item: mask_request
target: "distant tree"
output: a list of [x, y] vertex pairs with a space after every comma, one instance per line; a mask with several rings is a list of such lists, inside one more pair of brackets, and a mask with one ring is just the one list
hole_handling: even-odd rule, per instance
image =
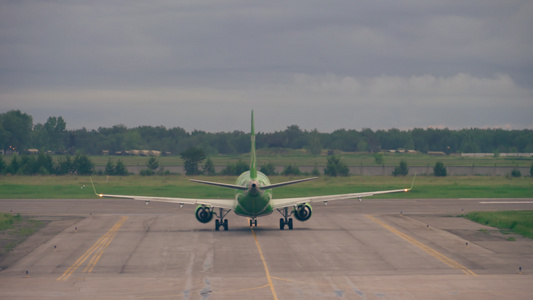
[[156, 170], [160, 167], [158, 159], [154, 157], [150, 157], [146, 164], [147, 168], [140, 171], [140, 175], [145, 176], [149, 176], [157, 174], [161, 174], [162, 175], [164, 171], [162, 170], [165, 168], [161, 167], [159, 171]]
[[4, 129], [2, 120], [2, 115], [0, 115], [0, 150], [6, 150], [9, 148], [9, 144], [8, 140], [10, 137], [11, 135], [12, 134], [5, 129]]
[[148, 169], [149, 169], [155, 172], [159, 167], [159, 162], [157, 158], [155, 157], [151, 157], [148, 161], [146, 165], [147, 165]]
[[300, 129], [298, 125], [290, 125], [292, 126], [288, 126], [286, 130], [282, 133], [281, 133], [283, 137], [283, 147], [287, 148], [296, 149], [302, 149], [306, 142], [304, 139], [304, 132]]
[[312, 171], [312, 175], [315, 176], [320, 176], [321, 174], [318, 168], [318, 163], [315, 163], [315, 165]]
[[170, 171], [169, 170], [165, 170], [164, 164], [163, 166], [161, 163], [157, 172], [157, 174], [162, 176], [163, 175], [170, 175]]
[[308, 140], [306, 148], [311, 154], [316, 155], [320, 155], [322, 150], [322, 145], [319, 138], [319, 134], [317, 130], [315, 128], [310, 134], [310, 136]]
[[533, 162], [530, 168], [530, 176], [532, 176], [533, 178]]
[[516, 177], [521, 177], [521, 173], [519, 169], [513, 169], [511, 172], [511, 176]]
[[248, 164], [241, 160], [239, 160], [236, 164], [228, 163], [221, 173], [223, 175], [239, 175], [249, 170], [249, 168]]
[[108, 175], [115, 175], [115, 165], [110, 158], [108, 161], [105, 168], [105, 174]]
[[[240, 131], [211, 133], [195, 130], [190, 133], [181, 128], [172, 128], [145, 126], [130, 129], [123, 125], [116, 125], [109, 128], [67, 130], [65, 120], [61, 117], [49, 117], [45, 123], [33, 125], [33, 118], [17, 109], [0, 114], [0, 149], [21, 153], [28, 148], [33, 148], [63, 152], [73, 155], [78, 151], [91, 155], [98, 154], [107, 149], [110, 153], [135, 149], [150, 149], [174, 153], [181, 153], [192, 147], [200, 147], [206, 154], [219, 153], [224, 154], [245, 153], [249, 151], [250, 142], [249, 135]], [[256, 133], [257, 149], [266, 148], [279, 148], [304, 149], [316, 156], [324, 149], [347, 151], [364, 151], [377, 152], [381, 149], [413, 149], [420, 152], [435, 151], [442, 151], [448, 154], [460, 152], [476, 152], [493, 153], [496, 157], [500, 153], [533, 153], [533, 129], [519, 130], [487, 129], [474, 128], [457, 130], [428, 128], [424, 129], [417, 128], [406, 131], [395, 129], [373, 131], [367, 127], [360, 131], [354, 130], [339, 129], [329, 133], [321, 133], [316, 130], [306, 131], [295, 125], [290, 125], [286, 130], [269, 133]], [[196, 171], [202, 173], [202, 164], [199, 163]], [[44, 170], [39, 167], [36, 172], [45, 174]], [[23, 172], [36, 171], [29, 167]], [[60, 172], [57, 168], [53, 172]]]
[[216, 173], [213, 161], [209, 158], [208, 157], [203, 167], [203, 173], [208, 176], [212, 176], [216, 175]]
[[125, 176], [129, 175], [129, 174], [126, 167], [122, 161], [122, 160], [119, 159], [115, 165], [115, 169], [114, 174], [117, 175], [121, 176]]
[[466, 153], [475, 153], [480, 152], [480, 148], [478, 144], [474, 142], [474, 139], [470, 137], [464, 139], [466, 140], [462, 142], [461, 152]]
[[9, 165], [7, 168], [7, 173], [9, 173], [13, 175], [16, 175], [18, 172], [20, 167], [19, 156], [14, 154]]
[[54, 173], [55, 173], [55, 168], [52, 156], [41, 151], [38, 156], [36, 160], [36, 165], [37, 173], [43, 175], [48, 175]]
[[301, 175], [302, 173], [298, 167], [297, 167], [295, 163], [294, 164], [290, 164], [285, 167], [281, 174], [285, 176], [296, 175]]
[[202, 149], [193, 147], [185, 151], [180, 154], [180, 156], [184, 162], [184, 168], [187, 176], [188, 175], [197, 175], [201, 173], [198, 166], [206, 157], [205, 153]]
[[54, 164], [52, 157], [48, 154], [41, 152], [38, 156], [30, 155], [21, 155], [23, 156], [15, 155], [13, 157], [11, 163], [7, 168], [6, 172], [8, 172], [14, 175], [33, 175], [37, 174], [44, 175], [48, 175], [55, 172]]
[[155, 174], [153, 171], [147, 168], [148, 169], [144, 169], [140, 170], [140, 175], [143, 176], [151, 176]]
[[230, 176], [237, 175], [236, 168], [235, 164], [227, 163], [226, 167], [225, 168], [221, 170], [220, 174], [226, 176]]
[[[7, 170], [7, 165], [3, 158], [3, 156], [0, 152], [0, 174], [5, 174]], [[533, 167], [532, 165], [532, 169], [533, 171]]]
[[382, 152], [376, 152], [374, 155], [374, 160], [376, 164], [381, 165], [384, 163], [384, 156]]
[[20, 157], [19, 164], [19, 168], [16, 174], [19, 175], [29, 175], [36, 174], [38, 169], [35, 168], [37, 168], [37, 164], [35, 162], [35, 158], [32, 156], [25, 155], [21, 155]]
[[64, 139], [66, 135], [66, 123], [62, 117], [49, 117], [47, 121], [44, 125], [42, 134], [44, 135], [46, 144], [42, 145], [49, 149], [60, 152], [64, 151], [65, 141]]
[[68, 155], [63, 159], [59, 159], [58, 161], [58, 165], [56, 168], [56, 172], [54, 172], [58, 175], [75, 174], [76, 170], [73, 162], [70, 156]]
[[327, 160], [327, 164], [325, 169], [324, 170], [324, 174], [331, 177], [344, 176], [344, 177], [349, 176], [349, 169], [346, 163], [342, 162], [340, 158], [335, 156], [330, 156]]
[[363, 152], [363, 151], [367, 151], [368, 147], [368, 143], [367, 143], [363, 140], [361, 140], [357, 142], [357, 146], [356, 146], [358, 151]]
[[250, 170], [250, 166], [248, 162], [247, 161], [239, 160], [236, 164], [236, 175], [239, 175]]
[[269, 176], [273, 176], [277, 175], [276, 168], [276, 167], [272, 162], [268, 162], [270, 163], [261, 166], [260, 171], [261, 172], [266, 175]]
[[6, 150], [22, 151], [26, 149], [29, 144], [33, 127], [33, 120], [31, 116], [18, 110], [12, 110], [0, 115], [0, 148]]
[[443, 163], [441, 162], [436, 162], [434, 169], [433, 167], [434, 172], [434, 176], [444, 177], [447, 176], [447, 170]]
[[77, 175], [90, 175], [93, 173], [94, 169], [94, 164], [89, 158], [86, 154], [77, 153], [73, 161], [73, 166]]
[[409, 170], [407, 166], [407, 162], [405, 160], [401, 160], [399, 166], [397, 167], [393, 170], [392, 175], [397, 176], [405, 176], [408, 174]]

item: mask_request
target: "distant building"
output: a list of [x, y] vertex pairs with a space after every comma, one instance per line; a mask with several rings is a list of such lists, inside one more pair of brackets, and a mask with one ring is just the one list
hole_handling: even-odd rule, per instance
[[161, 151], [153, 150], [129, 150], [122, 152], [127, 155], [152, 156], [161, 156]]
[[35, 155], [39, 154], [39, 150], [37, 149], [27, 149], [27, 153], [31, 155]]
[[427, 153], [428, 155], [441, 156], [446, 156], [446, 153], [442, 151], [428, 151]]
[[[496, 155], [493, 153], [461, 153], [461, 157], [492, 157]], [[532, 157], [533, 155], [533, 153], [500, 153], [499, 156], [502, 157]]]

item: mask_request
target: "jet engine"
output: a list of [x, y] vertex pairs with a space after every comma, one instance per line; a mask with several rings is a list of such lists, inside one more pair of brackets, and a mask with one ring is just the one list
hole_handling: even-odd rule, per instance
[[210, 222], [213, 218], [213, 214], [214, 216], [212, 209], [202, 205], [200, 205], [196, 208], [195, 215], [197, 220], [202, 223], [206, 223]]
[[306, 203], [305, 204], [301, 204], [296, 207], [293, 212], [296, 219], [303, 222], [304, 221], [308, 220], [311, 217], [312, 213], [312, 208], [310, 204]]

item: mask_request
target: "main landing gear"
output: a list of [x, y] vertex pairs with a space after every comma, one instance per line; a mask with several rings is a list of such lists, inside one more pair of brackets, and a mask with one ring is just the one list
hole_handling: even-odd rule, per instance
[[215, 230], [218, 231], [219, 231], [220, 227], [223, 227], [224, 231], [228, 231], [228, 220], [224, 217], [232, 210], [224, 210], [223, 208], [219, 208], [219, 213], [214, 213], [217, 218], [215, 221]]
[[284, 230], [285, 225], [287, 225], [289, 230], [292, 230], [293, 228], [293, 219], [288, 217], [291, 215], [292, 215], [292, 211], [289, 213], [288, 207], [286, 207], [282, 209], [277, 209], [280, 214], [282, 214], [283, 218], [280, 218], [280, 230]]

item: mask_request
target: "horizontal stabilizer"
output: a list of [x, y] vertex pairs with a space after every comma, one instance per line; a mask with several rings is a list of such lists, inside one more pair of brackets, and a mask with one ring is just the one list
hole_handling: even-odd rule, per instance
[[[190, 179], [190, 181], [198, 183], [206, 184], [211, 185], [222, 187], [235, 189], [240, 190], [247, 190], [248, 188], [249, 187], [237, 185], [225, 183], [222, 183], [207, 181], [192, 179]], [[303, 182], [317, 179], [319, 177], [311, 177], [313, 178], [308, 178], [290, 181], [278, 183], [260, 187], [261, 190], [266, 190], [283, 186], [299, 183]]]
[[311, 177], [313, 178], [308, 178], [290, 181], [278, 183], [260, 187], [261, 190], [265, 190], [279, 187], [288, 185], [314, 180], [319, 178], [317, 177]]
[[191, 179], [189, 180], [193, 182], [199, 183], [217, 186], [222, 187], [235, 189], [240, 190], [245, 190], [249, 189], [245, 186], [235, 185], [234, 184], [222, 183], [207, 181]]

